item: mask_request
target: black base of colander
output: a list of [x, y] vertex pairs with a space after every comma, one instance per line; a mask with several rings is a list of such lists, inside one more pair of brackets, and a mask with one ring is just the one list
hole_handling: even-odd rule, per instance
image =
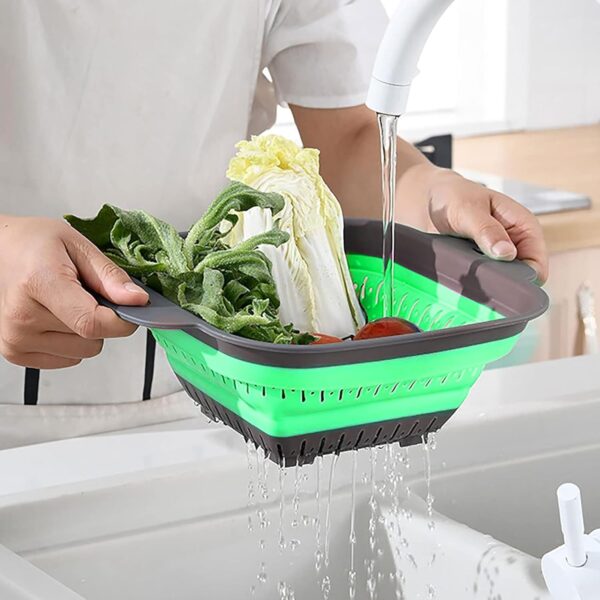
[[216, 401], [182, 378], [178, 377], [186, 392], [201, 408], [202, 412], [212, 420], [219, 421], [233, 429], [262, 449], [269, 458], [278, 465], [287, 467], [312, 463], [319, 456], [398, 442], [402, 447], [421, 443], [423, 437], [440, 429], [456, 411], [451, 410], [336, 429], [288, 437], [277, 437], [268, 435]]

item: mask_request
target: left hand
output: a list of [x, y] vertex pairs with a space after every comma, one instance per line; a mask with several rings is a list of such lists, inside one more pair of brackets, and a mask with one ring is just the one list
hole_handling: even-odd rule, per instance
[[548, 276], [548, 260], [546, 248], [540, 224], [534, 215], [520, 204], [507, 196], [464, 178], [454, 171], [438, 168], [428, 164], [420, 164], [410, 168], [406, 175], [420, 180], [420, 186], [425, 186], [429, 217], [436, 231], [442, 234], [448, 234], [473, 239], [484, 253], [495, 259], [510, 261], [516, 258], [527, 263], [536, 270], [540, 282], [545, 282]]

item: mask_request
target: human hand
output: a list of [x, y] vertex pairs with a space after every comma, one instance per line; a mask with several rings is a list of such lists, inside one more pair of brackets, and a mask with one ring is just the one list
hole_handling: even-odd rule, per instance
[[411, 168], [411, 178], [420, 180], [420, 187], [425, 189], [430, 220], [439, 233], [453, 235], [473, 239], [485, 254], [495, 259], [509, 261], [517, 258], [527, 263], [536, 270], [540, 282], [544, 282], [548, 276], [548, 260], [546, 248], [540, 224], [536, 218], [529, 210], [507, 196], [464, 178], [454, 171], [422, 164]]
[[137, 327], [118, 318], [114, 311], [99, 305], [83, 286], [118, 304], [143, 305], [149, 300], [146, 292], [134, 284], [126, 273], [107, 258], [83, 236], [62, 221], [40, 218], [0, 216], [0, 354], [10, 362], [22, 366], [45, 369], [62, 368], [77, 365], [82, 359], [92, 357], [100, 353], [104, 338], [123, 337], [132, 334]]

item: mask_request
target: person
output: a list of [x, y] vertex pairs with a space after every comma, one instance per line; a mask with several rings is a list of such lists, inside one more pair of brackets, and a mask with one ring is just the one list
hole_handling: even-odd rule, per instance
[[[0, 448], [185, 418], [198, 414], [159, 354], [152, 399], [140, 402], [145, 336], [94, 300], [88, 289], [118, 304], [143, 305], [148, 297], [125, 274], [60, 218], [65, 212], [91, 217], [103, 202], [145, 210], [183, 229], [194, 222], [226, 183], [224, 174], [236, 142], [272, 126], [278, 104], [289, 104], [304, 145], [320, 149], [322, 175], [340, 201], [346, 216], [381, 217], [379, 138], [375, 115], [364, 106], [371, 67], [387, 21], [383, 7], [375, 0], [181, 0], [177, 2], [100, 0], [29, 1], [0, 3], [0, 288]], [[533, 265], [542, 281], [548, 272], [542, 232], [534, 217], [513, 200], [430, 164], [415, 148], [399, 139], [398, 154], [399, 219], [420, 228], [474, 239], [485, 253], [502, 260], [522, 259]], [[42, 369], [38, 405], [23, 405], [24, 367]]]

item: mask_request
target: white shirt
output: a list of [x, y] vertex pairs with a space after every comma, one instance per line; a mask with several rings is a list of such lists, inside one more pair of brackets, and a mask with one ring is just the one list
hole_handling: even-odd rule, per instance
[[[15, 215], [44, 215], [58, 218], [67, 213], [91, 217], [105, 201], [126, 208], [141, 208], [185, 230], [199, 217], [226, 182], [224, 174], [236, 142], [273, 124], [278, 102], [325, 109], [364, 103], [372, 62], [387, 19], [378, 0], [52, 0], [3, 0], [0, 4], [0, 212]], [[69, 370], [41, 372], [39, 406], [23, 406], [23, 370], [0, 359], [0, 447], [184, 417], [196, 409], [191, 401], [175, 393], [180, 387], [160, 355], [153, 390], [158, 398], [141, 404], [145, 335], [139, 331], [132, 339], [108, 341], [101, 355]], [[262, 72], [267, 68], [273, 83]]]

